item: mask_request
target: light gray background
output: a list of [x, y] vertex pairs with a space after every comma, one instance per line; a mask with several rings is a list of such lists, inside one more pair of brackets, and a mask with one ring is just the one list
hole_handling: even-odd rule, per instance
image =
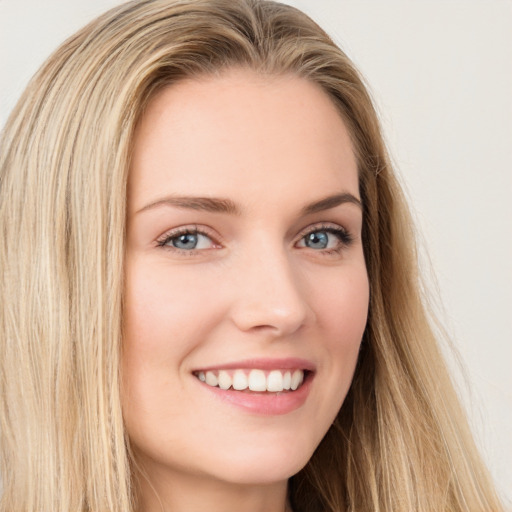
[[[463, 384], [458, 367], [452, 362], [453, 370], [468, 408], [475, 435], [508, 507], [512, 510], [512, 121], [512, 1], [498, 0], [371, 0], [288, 0], [292, 4], [307, 12], [327, 30], [355, 62], [367, 79], [379, 110], [393, 159], [406, 187], [421, 231], [422, 261], [433, 288], [437, 289], [444, 307], [441, 312], [443, 322], [458, 347], [470, 384], [471, 392]], [[110, 0], [0, 0], [0, 126], [4, 125], [8, 114], [30, 77], [56, 46], [93, 17], [120, 1]], [[430, 273], [430, 265], [434, 270], [437, 280]]]

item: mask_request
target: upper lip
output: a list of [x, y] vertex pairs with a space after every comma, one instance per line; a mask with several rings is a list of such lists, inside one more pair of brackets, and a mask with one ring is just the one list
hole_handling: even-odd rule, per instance
[[316, 368], [315, 364], [308, 360], [294, 357], [288, 358], [254, 358], [206, 366], [195, 369], [194, 372], [201, 371], [217, 370], [226, 369], [263, 369], [261, 370], [298, 369], [307, 370], [313, 372]]

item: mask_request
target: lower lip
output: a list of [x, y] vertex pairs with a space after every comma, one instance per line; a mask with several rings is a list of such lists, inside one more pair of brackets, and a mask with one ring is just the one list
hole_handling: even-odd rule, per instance
[[211, 392], [215, 396], [223, 401], [252, 413], [260, 415], [282, 415], [287, 414], [301, 407], [305, 402], [309, 394], [314, 375], [309, 373], [306, 377], [303, 383], [297, 390], [279, 393], [267, 393], [247, 392], [237, 391], [232, 389], [226, 390], [210, 386], [198, 380], [198, 383], [206, 390]]

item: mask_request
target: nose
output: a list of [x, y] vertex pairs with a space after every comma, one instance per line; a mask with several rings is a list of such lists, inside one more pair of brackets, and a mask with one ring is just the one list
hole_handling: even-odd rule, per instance
[[307, 299], [307, 291], [304, 287], [297, 272], [285, 251], [273, 250], [262, 250], [239, 262], [239, 267], [234, 285], [235, 293], [231, 311], [232, 320], [239, 329], [245, 332], [266, 330], [274, 337], [284, 337], [298, 331], [301, 327], [310, 323], [314, 318], [314, 314]]

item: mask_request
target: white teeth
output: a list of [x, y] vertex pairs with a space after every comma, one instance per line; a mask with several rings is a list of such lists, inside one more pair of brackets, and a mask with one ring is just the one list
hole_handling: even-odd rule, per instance
[[291, 387], [291, 373], [290, 371], [286, 371], [283, 377], [283, 389], [285, 390], [289, 390]]
[[277, 393], [290, 390], [295, 391], [303, 383], [304, 377], [304, 371], [299, 369], [294, 371], [286, 370], [273, 370], [267, 373], [263, 370], [259, 369], [246, 370], [238, 369], [233, 372], [226, 370], [199, 372], [196, 375], [199, 380], [213, 387], [218, 387], [224, 390], [232, 388], [238, 391], [242, 391], [248, 388], [252, 391], [259, 392], [265, 392], [265, 391]]
[[274, 370], [269, 373], [267, 380], [267, 391], [274, 392], [278, 392], [283, 391], [283, 376], [281, 372], [277, 370]]
[[230, 388], [232, 384], [232, 380], [229, 374], [225, 371], [220, 370], [218, 374], [218, 385], [221, 389], [225, 389], [225, 390]]
[[264, 371], [260, 370], [250, 370], [248, 381], [249, 385], [249, 389], [252, 391], [266, 391], [267, 389], [266, 377]]
[[303, 380], [303, 372], [300, 370], [295, 370], [292, 375], [291, 380], [291, 390], [296, 390], [302, 382]]
[[217, 377], [213, 372], [209, 371], [207, 371], [205, 376], [205, 380], [206, 384], [210, 385], [210, 386], [214, 387], [218, 385], [218, 381]]
[[234, 390], [242, 390], [246, 389], [249, 385], [247, 376], [243, 370], [236, 370], [233, 376], [233, 383], [232, 385]]

